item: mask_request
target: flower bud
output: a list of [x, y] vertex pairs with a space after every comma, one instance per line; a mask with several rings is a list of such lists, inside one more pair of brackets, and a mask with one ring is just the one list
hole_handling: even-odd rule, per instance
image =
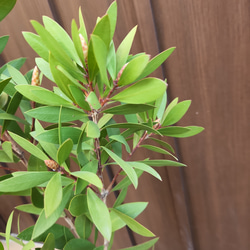
[[31, 85], [36, 86], [40, 86], [39, 72], [37, 66], [35, 66], [33, 71]]
[[45, 163], [47, 167], [54, 171], [58, 170], [59, 166], [59, 164], [53, 160], [49, 160], [51, 159], [48, 160], [44, 160]]
[[119, 81], [122, 74], [128, 63], [127, 63], [124, 65], [123, 66], [119, 72], [118, 72], [116, 80], [118, 82]]
[[81, 35], [83, 34], [79, 34], [79, 36], [81, 43], [83, 51], [84, 56], [85, 60], [87, 58], [88, 50], [88, 46], [83, 36]]

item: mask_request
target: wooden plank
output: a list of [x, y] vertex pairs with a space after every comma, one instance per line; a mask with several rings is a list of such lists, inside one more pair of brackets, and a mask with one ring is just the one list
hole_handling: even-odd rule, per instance
[[230, 2], [222, 1], [206, 1], [201, 2], [193, 1], [167, 1], [159, 0], [152, 3], [155, 14], [159, 40], [162, 47], [177, 45], [176, 56], [166, 63], [165, 69], [168, 73], [169, 84], [172, 96], [179, 95], [181, 99], [189, 98], [193, 100], [192, 106], [188, 114], [180, 124], [204, 125], [206, 129], [202, 134], [191, 139], [181, 140], [179, 143], [183, 161], [190, 166], [184, 170], [184, 176], [187, 184], [191, 215], [192, 231], [194, 239], [195, 249], [249, 249], [249, 241], [246, 237], [250, 230], [247, 208], [250, 201], [249, 191], [249, 174], [247, 150], [249, 149], [249, 113], [246, 108], [249, 104], [249, 73], [248, 69], [250, 52], [247, 45], [250, 39], [250, 33], [248, 28], [249, 16], [247, 1]]

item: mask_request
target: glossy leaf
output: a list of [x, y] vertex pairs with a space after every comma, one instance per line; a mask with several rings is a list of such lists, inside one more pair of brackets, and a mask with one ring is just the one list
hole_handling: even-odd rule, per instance
[[[3, 36], [1, 37], [0, 38], [0, 54], [1, 54], [7, 44], [9, 37], [10, 36]], [[1, 14], [1, 10], [0, 12]]]
[[7, 68], [9, 72], [11, 77], [12, 77], [12, 79], [15, 83], [19, 85], [19, 84], [22, 85], [22, 84], [27, 85], [28, 83], [26, 79], [19, 70], [18, 70], [12, 66], [10, 65], [8, 65]]
[[116, 209], [112, 209], [113, 212], [117, 215], [126, 223], [129, 228], [138, 234], [139, 234], [146, 237], [154, 237], [155, 235], [150, 231], [139, 223], [129, 216], [123, 213]]
[[141, 79], [149, 75], [157, 69], [172, 53], [175, 49], [175, 47], [172, 47], [162, 52], [156, 56], [151, 60], [150, 61], [140, 76], [139, 79]]
[[162, 181], [162, 180], [159, 174], [151, 167], [146, 164], [145, 164], [141, 162], [129, 162], [130, 165], [135, 168], [141, 170], [150, 174], [161, 181]]
[[174, 161], [168, 160], [163, 160], [159, 159], [161, 160], [147, 160], [141, 161], [141, 162], [151, 166], [158, 167], [172, 166], [179, 167], [185, 167], [186, 165], [182, 163]]
[[8, 79], [1, 80], [0, 83], [0, 95], [4, 89], [7, 85], [11, 79], [12, 78], [6, 78]]
[[125, 138], [121, 135], [113, 135], [109, 137], [111, 139], [117, 141], [121, 143], [125, 146], [127, 152], [130, 153], [131, 151], [129, 146]]
[[92, 138], [99, 138], [100, 136], [100, 132], [99, 128], [96, 123], [93, 122], [93, 121], [89, 121], [88, 120], [86, 129], [87, 137]]
[[159, 239], [160, 238], [157, 238], [153, 239], [144, 243], [134, 246], [126, 248], [122, 248], [121, 250], [147, 250], [151, 248], [151, 247], [155, 245], [155, 244]]
[[10, 236], [12, 223], [14, 211], [12, 211], [8, 219], [6, 227], [6, 232], [5, 236], [7, 248], [9, 250]]
[[191, 130], [191, 129], [187, 127], [174, 126], [170, 126], [168, 127], [159, 129], [159, 132], [166, 136], [173, 137], [182, 138], [180, 137], [185, 137], [185, 134]]
[[136, 81], [136, 80], [140, 75], [146, 66], [149, 60], [149, 55], [142, 55], [137, 57], [136, 57], [129, 62], [125, 68], [122, 73], [119, 82], [118, 80], [118, 85], [120, 86], [124, 86], [132, 83]]
[[48, 159], [48, 157], [43, 151], [33, 144], [27, 140], [20, 136], [11, 132], [9, 132], [10, 135], [14, 140], [20, 146], [24, 149], [31, 154], [44, 161]]
[[170, 110], [162, 124], [162, 126], [168, 126], [176, 123], [177, 122], [184, 116], [188, 109], [191, 103], [190, 99], [185, 101], [181, 102], [177, 104]]
[[73, 250], [71, 249], [78, 250], [86, 249], [89, 250], [94, 250], [95, 246], [94, 244], [89, 241], [85, 239], [72, 239], [65, 245], [64, 250]]
[[172, 156], [174, 158], [176, 159], [174, 160], [178, 160], [174, 155], [166, 150], [156, 146], [150, 145], [142, 145], [139, 147], [142, 147], [152, 151], [157, 152], [161, 154], [164, 154]]
[[127, 175], [128, 177], [131, 181], [135, 188], [137, 188], [138, 184], [138, 178], [135, 171], [134, 170], [129, 164], [110, 150], [104, 147], [101, 148], [115, 161], [115, 163], [118, 165], [122, 168]]
[[62, 46], [63, 51], [65, 51], [69, 57], [73, 59], [76, 63], [81, 64], [75, 48], [73, 43], [71, 39], [65, 30], [56, 22], [52, 19], [46, 16], [43, 16], [43, 21], [45, 28], [53, 37], [60, 45], [61, 48]]
[[26, 41], [40, 57], [46, 61], [50, 60], [49, 59], [49, 51], [47, 47], [43, 44], [41, 37], [33, 33], [29, 32], [24, 32], [22, 33]]
[[46, 187], [44, 194], [44, 209], [46, 218], [50, 216], [59, 206], [62, 200], [62, 190], [61, 177], [61, 173], [58, 172], [51, 178]]
[[16, 0], [1, 0], [0, 5], [0, 21], [2, 21], [9, 13], [13, 8], [15, 6], [16, 2]]
[[107, 55], [107, 48], [103, 40], [99, 37], [95, 35], [92, 35], [91, 38], [93, 46], [93, 50], [97, 65], [98, 65], [99, 70], [101, 77], [101, 81], [105, 83], [105, 85], [109, 86], [109, 81], [107, 75], [106, 67]]
[[95, 225], [102, 235], [103, 235], [105, 239], [110, 240], [111, 236], [112, 229], [110, 216], [109, 211], [107, 207], [99, 197], [89, 188], [87, 191], [87, 200], [89, 212], [92, 219]]
[[37, 65], [39, 69], [42, 73], [45, 76], [50, 80], [53, 82], [55, 82], [55, 81], [52, 74], [50, 67], [50, 64], [42, 58], [35, 58], [36, 65]]
[[80, 238], [87, 239], [90, 237], [92, 230], [93, 223], [89, 220], [87, 216], [83, 215], [82, 215], [75, 218], [75, 224], [76, 230]]
[[33, 204], [23, 204], [25, 205], [20, 205], [14, 208], [18, 209], [17, 210], [31, 214], [39, 215], [41, 213], [42, 209], [42, 208], [35, 207]]
[[4, 92], [3, 91], [0, 95], [0, 109], [3, 109], [7, 103], [8, 101], [8, 94], [7, 94]]
[[110, 39], [112, 40], [115, 30], [116, 26], [117, 18], [117, 2], [115, 1], [113, 1], [111, 5], [109, 7], [107, 11], [108, 17], [109, 15], [110, 25]]
[[150, 103], [163, 95], [163, 94], [166, 90], [167, 86], [165, 82], [159, 79], [155, 78], [146, 78], [142, 80], [125, 89], [116, 95], [110, 98], [113, 100], [122, 102], [126, 103], [137, 104]]
[[69, 156], [72, 150], [73, 146], [73, 142], [70, 138], [68, 139], [62, 143], [62, 144], [59, 148], [57, 154], [57, 161], [60, 166]]
[[165, 111], [160, 122], [161, 122], [162, 125], [163, 122], [166, 118], [171, 109], [178, 103], [178, 97], [176, 98], [170, 102]]
[[119, 46], [116, 53], [116, 60], [117, 64], [116, 68], [117, 72], [115, 73], [118, 73], [125, 64], [126, 64], [127, 60], [134, 38], [137, 28], [137, 26], [135, 26], [127, 35]]
[[32, 239], [34, 239], [41, 235], [43, 233], [53, 225], [58, 219], [61, 215], [69, 199], [72, 194], [72, 191], [74, 184], [70, 184], [63, 189], [63, 196], [62, 201], [58, 208], [55, 210], [53, 214], [46, 218], [44, 208], [42, 211], [34, 227], [34, 229], [32, 235]]
[[71, 85], [70, 87], [69, 85], [69, 89], [74, 99], [79, 106], [85, 110], [91, 110], [90, 106], [89, 105], [85, 100], [85, 96], [82, 91], [81, 89], [76, 86]]
[[87, 196], [85, 194], [81, 194], [73, 197], [69, 205], [69, 207], [68, 209], [72, 215], [73, 216], [79, 216], [84, 214], [88, 212], [87, 201]]
[[56, 106], [60, 105], [67, 106], [72, 106], [72, 104], [56, 94], [44, 88], [38, 86], [24, 85], [18, 85], [15, 87], [17, 91], [27, 98], [38, 103], [45, 104], [43, 105]]
[[0, 183], [0, 192], [14, 192], [21, 191], [34, 187], [43, 183], [49, 180], [54, 174], [53, 172], [37, 172], [33, 171], [35, 172], [23, 172], [22, 174], [20, 171], [18, 176], [17, 172], [12, 174], [15, 175], [13, 174], [17, 175], [13, 177], [2, 181]]
[[[56, 106], [43, 106], [45, 107], [41, 107], [33, 109], [32, 109], [24, 113], [38, 120], [53, 123], [58, 123], [58, 114], [59, 116], [60, 107]], [[78, 120], [82, 119], [87, 116], [84, 112], [79, 109], [72, 108], [62, 107], [61, 116], [61, 122], [63, 123]]]
[[103, 113], [120, 114], [126, 115], [127, 114], [135, 114], [137, 113], [142, 112], [153, 109], [154, 107], [153, 105], [145, 104], [122, 104], [117, 106], [116, 106], [106, 109], [102, 111]]
[[40, 249], [43, 250], [54, 250], [55, 248], [55, 239], [54, 234], [50, 233], [49, 233], [46, 238], [46, 240], [45, 240], [42, 248]]
[[[190, 130], [184, 133], [182, 133], [180, 137], [183, 138], [190, 137], [196, 135], [200, 133], [204, 130], [204, 128], [199, 126], [186, 126], [188, 127], [184, 127]], [[175, 137], [177, 137], [176, 135]]]
[[103, 185], [99, 177], [95, 174], [91, 172], [87, 171], [78, 171], [74, 172], [71, 172], [71, 175], [75, 176], [88, 182], [94, 185], [99, 188], [102, 188], [103, 186]]
[[[34, 136], [36, 140], [38, 140], [39, 142], [43, 142], [42, 141], [51, 143], [55, 144], [59, 144], [58, 132], [58, 128], [54, 128], [56, 129], [46, 130], [36, 136]], [[78, 143], [78, 140], [81, 133], [81, 129], [73, 127], [62, 127], [61, 130], [61, 136], [62, 141], [64, 141], [70, 138], [71, 140], [72, 138], [73, 143], [76, 144]]]

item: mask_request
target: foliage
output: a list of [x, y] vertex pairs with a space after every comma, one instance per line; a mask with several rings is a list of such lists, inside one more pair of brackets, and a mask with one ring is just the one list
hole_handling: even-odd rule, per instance
[[[177, 98], [166, 106], [167, 98], [166, 94], [167, 82], [149, 75], [162, 64], [175, 49], [171, 48], [161, 53], [152, 59], [145, 53], [134, 55], [129, 54], [137, 27], [132, 29], [116, 49], [113, 40], [116, 23], [117, 9], [116, 2], [113, 2], [104, 16], [98, 19], [95, 28], [88, 38], [81, 10], [79, 10], [79, 28], [73, 19], [71, 29], [71, 38], [60, 25], [48, 17], [43, 17], [43, 25], [35, 21], [31, 21], [36, 33], [23, 32], [24, 38], [39, 56], [36, 60], [37, 67], [23, 76], [19, 70], [25, 60], [20, 59], [10, 62], [0, 68], [0, 86], [1, 162], [12, 163], [20, 162], [26, 167], [27, 171], [16, 170], [11, 174], [0, 177], [0, 194], [23, 195], [30, 195], [32, 203], [19, 206], [15, 209], [39, 216], [35, 225], [19, 233], [17, 242], [24, 246], [22, 239], [30, 242], [22, 249], [26, 249], [36, 241], [44, 241], [44, 249], [111, 249], [115, 232], [126, 225], [136, 233], [146, 237], [154, 237], [155, 235], [134, 219], [146, 208], [147, 203], [137, 202], [124, 204], [128, 186], [132, 185], [137, 188], [138, 180], [142, 173], [146, 172], [161, 180], [160, 176], [153, 167], [178, 166], [186, 166], [177, 160], [172, 147], [163, 140], [164, 136], [177, 137], [188, 137], [199, 133], [204, 129], [196, 126], [181, 127], [175, 125], [184, 115], [190, 106], [191, 100], [179, 102]], [[136, 161], [130, 159], [139, 148], [164, 154], [173, 159], [144, 159]], [[115, 175], [108, 185], [104, 184], [103, 173], [110, 165], [114, 166]], [[103, 246], [97, 246], [96, 239], [90, 243], [89, 237], [93, 230], [104, 237]], [[145, 243], [128, 249], [148, 249], [154, 245], [158, 239], [154, 238]], [[42, 75], [54, 83], [52, 91], [42, 86]], [[109, 195], [118, 189], [120, 194], [113, 205], [108, 201]], [[6, 240], [10, 239], [10, 235], [13, 213], [11, 213], [5, 234]], [[56, 223], [60, 217], [64, 218], [71, 230]], [[7, 44], [8, 37], [0, 37], [1, 49]], [[16, 115], [18, 108], [22, 111], [23, 119]], [[21, 148], [30, 154], [24, 154]], [[118, 176], [124, 177], [118, 182]]]

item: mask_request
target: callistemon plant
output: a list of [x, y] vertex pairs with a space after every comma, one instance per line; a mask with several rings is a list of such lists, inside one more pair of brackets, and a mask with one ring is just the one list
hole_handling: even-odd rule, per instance
[[[26, 167], [26, 171], [21, 171], [11, 163], [11, 173], [1, 177], [0, 186], [1, 194], [30, 196], [31, 203], [17, 206], [17, 210], [37, 215], [37, 220], [34, 226], [30, 227], [19, 233], [18, 237], [15, 241], [24, 246], [23, 239], [28, 241], [25, 249], [33, 248], [35, 241], [44, 242], [43, 249], [111, 249], [116, 231], [126, 226], [139, 235], [153, 238], [131, 249], [148, 249], [154, 245], [158, 239], [154, 234], [134, 219], [148, 206], [146, 202], [123, 203], [130, 185], [137, 189], [139, 177], [145, 172], [160, 180], [161, 178], [154, 167], [162, 167], [171, 166], [180, 167], [185, 165], [177, 160], [172, 147], [166, 142], [165, 137], [188, 137], [199, 133], [204, 129], [196, 126], [179, 127], [175, 125], [187, 111], [190, 105], [190, 100], [178, 102], [178, 97], [166, 106], [167, 82], [149, 75], [162, 64], [175, 49], [171, 48], [152, 58], [146, 53], [131, 55], [130, 51], [136, 31], [136, 27], [129, 32], [119, 46], [115, 46], [113, 39], [117, 17], [117, 3], [113, 2], [103, 17], [99, 18], [90, 36], [87, 35], [81, 10], [79, 10], [79, 28], [73, 19], [71, 27], [71, 36], [57, 23], [48, 17], [43, 16], [43, 25], [35, 21], [30, 21], [37, 34], [23, 31], [24, 38], [40, 57], [35, 59], [36, 67], [24, 76], [18, 71], [24, 61], [20, 58], [0, 68], [1, 77], [0, 88], [1, 149], [0, 156], [1, 162], [14, 163], [20, 162]], [[148, 158], [136, 160], [132, 157], [141, 147], [148, 151]], [[7, 240], [14, 237], [10, 235], [13, 211], [8, 220], [5, 236]], [[151, 150], [166, 155], [169, 159], [151, 159], [150, 154]], [[104, 180], [104, 174], [107, 168], [113, 169], [114, 174], [110, 181]], [[46, 89], [41, 80], [45, 77], [51, 81], [50, 90]], [[108, 199], [115, 191], [120, 192], [113, 204]], [[69, 226], [67, 227], [56, 223], [61, 216]], [[25, 119], [14, 115], [19, 107]]]

